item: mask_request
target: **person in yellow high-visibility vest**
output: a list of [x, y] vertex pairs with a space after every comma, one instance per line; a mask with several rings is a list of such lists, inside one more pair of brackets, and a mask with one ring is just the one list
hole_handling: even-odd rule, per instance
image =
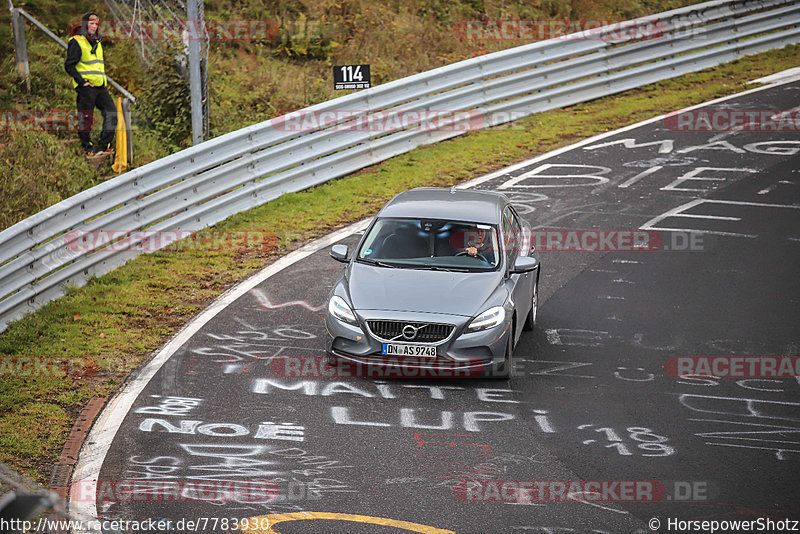
[[[113, 153], [112, 143], [114, 139], [117, 120], [116, 107], [108, 91], [101, 37], [98, 31], [100, 20], [95, 13], [90, 12], [83, 16], [80, 28], [76, 28], [73, 36], [69, 39], [66, 60], [64, 66], [66, 71], [73, 79], [73, 86], [77, 94], [77, 109], [79, 117], [78, 135], [83, 148], [89, 156], [105, 152]], [[95, 106], [102, 111], [103, 121], [102, 133], [97, 145], [92, 145], [91, 134]]]

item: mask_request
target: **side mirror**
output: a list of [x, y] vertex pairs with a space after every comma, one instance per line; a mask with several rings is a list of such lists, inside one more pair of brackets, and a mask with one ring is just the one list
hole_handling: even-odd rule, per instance
[[348, 255], [349, 251], [349, 246], [342, 244], [336, 244], [331, 247], [330, 254], [332, 258], [340, 262], [345, 263], [349, 261]]
[[510, 271], [511, 274], [521, 274], [529, 272], [536, 270], [539, 266], [539, 261], [537, 258], [530, 256], [519, 256], [516, 260], [513, 267]]

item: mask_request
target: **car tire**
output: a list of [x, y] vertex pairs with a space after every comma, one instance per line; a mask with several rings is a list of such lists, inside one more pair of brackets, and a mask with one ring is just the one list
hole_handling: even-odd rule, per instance
[[530, 331], [534, 329], [536, 323], [538, 308], [538, 272], [537, 274], [537, 278], [533, 288], [533, 292], [532, 303], [531, 308], [526, 318], [523, 328], [526, 331]]
[[505, 362], [507, 370], [507, 374], [506, 378], [509, 379], [513, 378], [516, 374], [515, 369], [513, 358], [514, 342], [514, 335], [513, 328], [506, 347], [506, 353]]
[[505, 357], [501, 368], [502, 372], [495, 376], [496, 378], [505, 380], [513, 378], [515, 375], [515, 371], [513, 363], [513, 349], [514, 333], [512, 328], [505, 349]]
[[513, 364], [513, 329], [509, 335], [509, 337], [504, 352], [504, 358], [503, 362], [499, 364], [495, 364], [487, 377], [492, 379], [501, 380], [507, 380], [515, 376], [515, 372]]

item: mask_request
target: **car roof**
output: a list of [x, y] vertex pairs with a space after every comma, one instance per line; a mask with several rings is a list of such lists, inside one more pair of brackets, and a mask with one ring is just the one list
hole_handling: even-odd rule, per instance
[[498, 224], [501, 218], [502, 211], [509, 202], [509, 198], [500, 193], [486, 191], [439, 188], [416, 188], [399, 194], [387, 203], [378, 215], [382, 217], [415, 218], [425, 218], [468, 221], [491, 224]]

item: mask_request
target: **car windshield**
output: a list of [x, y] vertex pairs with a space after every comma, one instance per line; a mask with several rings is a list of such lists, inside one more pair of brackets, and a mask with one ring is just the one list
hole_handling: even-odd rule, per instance
[[365, 238], [357, 256], [358, 261], [386, 267], [462, 271], [483, 271], [496, 269], [500, 263], [499, 242], [497, 228], [492, 225], [470, 222], [433, 219], [381, 218], [373, 225]]

